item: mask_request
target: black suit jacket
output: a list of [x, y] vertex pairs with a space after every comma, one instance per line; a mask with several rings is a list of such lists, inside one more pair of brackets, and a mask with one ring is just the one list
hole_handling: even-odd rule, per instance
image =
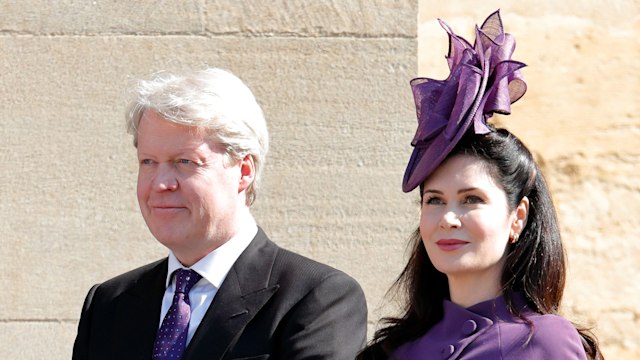
[[[353, 359], [365, 343], [367, 310], [363, 292], [357, 282], [342, 272], [278, 247], [259, 229], [258, 233], [230, 270], [186, 350], [183, 359]], [[151, 359], [152, 348], [159, 324], [162, 298], [165, 290], [167, 258], [134, 270], [95, 286], [89, 291], [83, 307], [73, 351], [73, 359]]]

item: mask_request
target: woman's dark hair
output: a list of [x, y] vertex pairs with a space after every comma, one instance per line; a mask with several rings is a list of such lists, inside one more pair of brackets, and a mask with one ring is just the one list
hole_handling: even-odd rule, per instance
[[[562, 245], [556, 212], [545, 180], [530, 152], [522, 142], [505, 129], [498, 129], [489, 133], [481, 135], [470, 133], [465, 136], [447, 157], [466, 155], [475, 157], [486, 162], [487, 168], [493, 178], [505, 191], [509, 207], [514, 210], [525, 196], [529, 199], [529, 213], [526, 224], [517, 241], [508, 245], [506, 259], [501, 281], [503, 295], [509, 309], [513, 314], [526, 320], [513, 304], [514, 292], [522, 293], [531, 309], [541, 314], [557, 314], [564, 290], [566, 270], [564, 249]], [[401, 296], [403, 315], [399, 317], [382, 318], [383, 327], [376, 332], [370, 344], [356, 359], [386, 359], [401, 345], [422, 336], [443, 317], [443, 300], [450, 299], [447, 276], [435, 269], [427, 254], [418, 230], [415, 230], [410, 239], [411, 254], [407, 264], [389, 292], [396, 290]], [[592, 359], [602, 359], [596, 339], [586, 329], [578, 328], [586, 353]]]

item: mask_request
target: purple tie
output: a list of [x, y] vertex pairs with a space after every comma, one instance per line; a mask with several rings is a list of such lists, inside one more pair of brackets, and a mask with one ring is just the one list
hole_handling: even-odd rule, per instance
[[189, 296], [189, 292], [195, 283], [201, 279], [201, 276], [192, 270], [180, 269], [174, 272], [176, 282], [175, 291], [172, 303], [158, 331], [154, 345], [153, 356], [153, 360], [164, 360], [166, 359], [177, 360], [181, 359], [186, 346], [186, 342], [191, 312]]

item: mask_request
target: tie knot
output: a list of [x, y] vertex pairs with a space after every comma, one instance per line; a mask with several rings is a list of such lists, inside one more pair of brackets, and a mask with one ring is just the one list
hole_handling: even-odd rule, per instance
[[201, 275], [193, 270], [189, 269], [179, 269], [175, 271], [176, 286], [175, 293], [181, 293], [188, 294], [191, 289], [195, 284], [197, 282], [201, 279]]

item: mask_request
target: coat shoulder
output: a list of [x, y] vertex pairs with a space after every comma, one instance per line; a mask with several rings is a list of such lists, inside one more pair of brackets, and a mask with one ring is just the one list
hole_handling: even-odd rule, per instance
[[337, 286], [352, 286], [360, 289], [360, 285], [351, 276], [340, 270], [297, 253], [284, 249], [280, 248], [274, 262], [273, 269], [274, 278], [278, 279], [279, 283], [287, 285], [294, 284], [303, 285], [299, 282], [304, 282], [311, 288], [325, 282], [333, 283]]
[[245, 274], [251, 274], [252, 280], [247, 279], [243, 282], [255, 281], [254, 271], [265, 272], [269, 273], [265, 278], [269, 279], [265, 286], [279, 285], [281, 289], [288, 289], [299, 293], [307, 292], [322, 284], [336, 284], [353, 288], [359, 292], [363, 292], [356, 280], [342, 271], [328, 265], [281, 247], [274, 242], [260, 229], [256, 237], [237, 263], [237, 268], [242, 272], [241, 277]]
[[554, 358], [573, 359], [581, 359], [586, 357], [580, 336], [574, 324], [565, 318], [557, 315], [546, 314], [538, 316], [534, 321], [533, 336], [531, 340], [531, 347], [547, 351], [547, 355]]
[[[518, 323], [519, 331], [510, 331], [510, 334], [521, 333], [520, 341], [515, 341], [511, 342], [512, 346], [504, 348], [505, 354], [516, 355], [515, 357], [506, 357], [509, 358], [521, 358], [526, 355], [526, 358], [586, 359], [586, 355], [578, 332], [573, 324], [568, 320], [562, 316], [550, 314], [534, 314], [526, 317], [532, 324], [528, 324]], [[501, 333], [508, 334], [506, 326]], [[504, 341], [503, 344], [508, 344], [508, 341]]]
[[107, 280], [102, 283], [97, 285], [96, 292], [100, 293], [103, 296], [112, 297], [116, 297], [145, 279], [156, 278], [166, 276], [167, 260], [166, 258], [139, 267], [135, 269], [131, 270]]
[[[244, 299], [254, 299], [261, 295], [264, 301], [244, 330], [234, 347], [234, 356], [247, 358], [258, 353], [269, 354], [276, 359], [353, 359], [366, 340], [367, 309], [364, 294], [359, 284], [347, 274], [330, 266], [291, 251], [283, 249], [273, 242], [260, 230], [256, 237], [234, 265], [233, 271], [225, 281], [223, 287], [240, 289]], [[269, 289], [271, 296], [262, 296], [265, 289]]]

